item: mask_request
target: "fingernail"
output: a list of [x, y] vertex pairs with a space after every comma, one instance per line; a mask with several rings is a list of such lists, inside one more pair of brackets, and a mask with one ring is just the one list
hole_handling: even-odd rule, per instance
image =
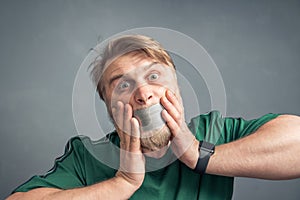
[[171, 96], [171, 95], [169, 90], [166, 91], [166, 96]]

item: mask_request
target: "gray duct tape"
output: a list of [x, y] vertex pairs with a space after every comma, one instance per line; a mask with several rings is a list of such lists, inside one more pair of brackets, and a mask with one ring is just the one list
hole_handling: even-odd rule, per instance
[[135, 117], [140, 121], [141, 127], [143, 131], [148, 131], [161, 128], [165, 125], [165, 121], [163, 119], [161, 115], [162, 110], [164, 109], [162, 105], [159, 103], [158, 103], [144, 109], [135, 110], [134, 113], [134, 117]]

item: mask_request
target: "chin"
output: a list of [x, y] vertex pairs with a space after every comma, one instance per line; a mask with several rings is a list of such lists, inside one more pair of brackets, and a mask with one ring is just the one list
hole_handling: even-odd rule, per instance
[[[157, 130], [155, 130], [145, 133], [141, 133], [142, 137], [141, 137], [141, 144], [142, 150], [145, 155], [149, 157], [160, 158], [164, 156], [169, 146], [171, 137], [171, 132], [167, 126], [165, 124], [161, 129]], [[147, 136], [145, 137], [142, 136]]]

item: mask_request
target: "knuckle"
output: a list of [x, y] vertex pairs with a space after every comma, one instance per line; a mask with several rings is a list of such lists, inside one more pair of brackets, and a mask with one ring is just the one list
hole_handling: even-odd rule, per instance
[[133, 136], [132, 135], [131, 140], [134, 144], [135, 143], [138, 141], [138, 138]]
[[175, 116], [175, 120], [178, 121], [181, 119], [181, 115], [178, 113], [176, 113]]

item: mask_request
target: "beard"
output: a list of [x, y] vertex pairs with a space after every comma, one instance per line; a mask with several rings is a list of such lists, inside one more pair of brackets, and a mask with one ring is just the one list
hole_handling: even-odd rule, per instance
[[141, 137], [140, 140], [142, 149], [144, 153], [147, 152], [151, 152], [158, 151], [162, 149], [168, 145], [171, 139], [171, 132], [167, 125], [164, 125], [162, 128], [141, 133]]
[[[141, 125], [141, 121], [137, 118], [135, 118], [139, 121], [140, 127], [140, 139], [141, 149], [143, 153], [148, 156], [156, 158], [159, 158], [163, 156], [168, 148], [171, 140], [172, 138], [172, 134], [170, 130], [167, 125], [167, 124], [162, 125], [162, 127], [150, 130], [143, 130], [143, 128]], [[110, 121], [113, 123], [118, 133], [118, 131], [120, 131], [124, 132], [125, 131], [121, 129], [120, 130], [118, 125], [115, 121], [112, 114], [111, 110], [112, 109], [107, 109]], [[127, 134], [129, 134], [130, 135], [131, 134], [127, 132]], [[106, 107], [110, 108], [110, 106]]]
[[[141, 129], [141, 136], [140, 140], [141, 146], [143, 153], [147, 153], [152, 152], [159, 151], [166, 148], [169, 144], [172, 135], [170, 129], [166, 126], [168, 125], [164, 125], [162, 128], [156, 129], [149, 131], [143, 132]], [[117, 125], [115, 121], [113, 119], [111, 112], [109, 112], [109, 118], [111, 122], [112, 123], [113, 123], [116, 130], [119, 130]]]

